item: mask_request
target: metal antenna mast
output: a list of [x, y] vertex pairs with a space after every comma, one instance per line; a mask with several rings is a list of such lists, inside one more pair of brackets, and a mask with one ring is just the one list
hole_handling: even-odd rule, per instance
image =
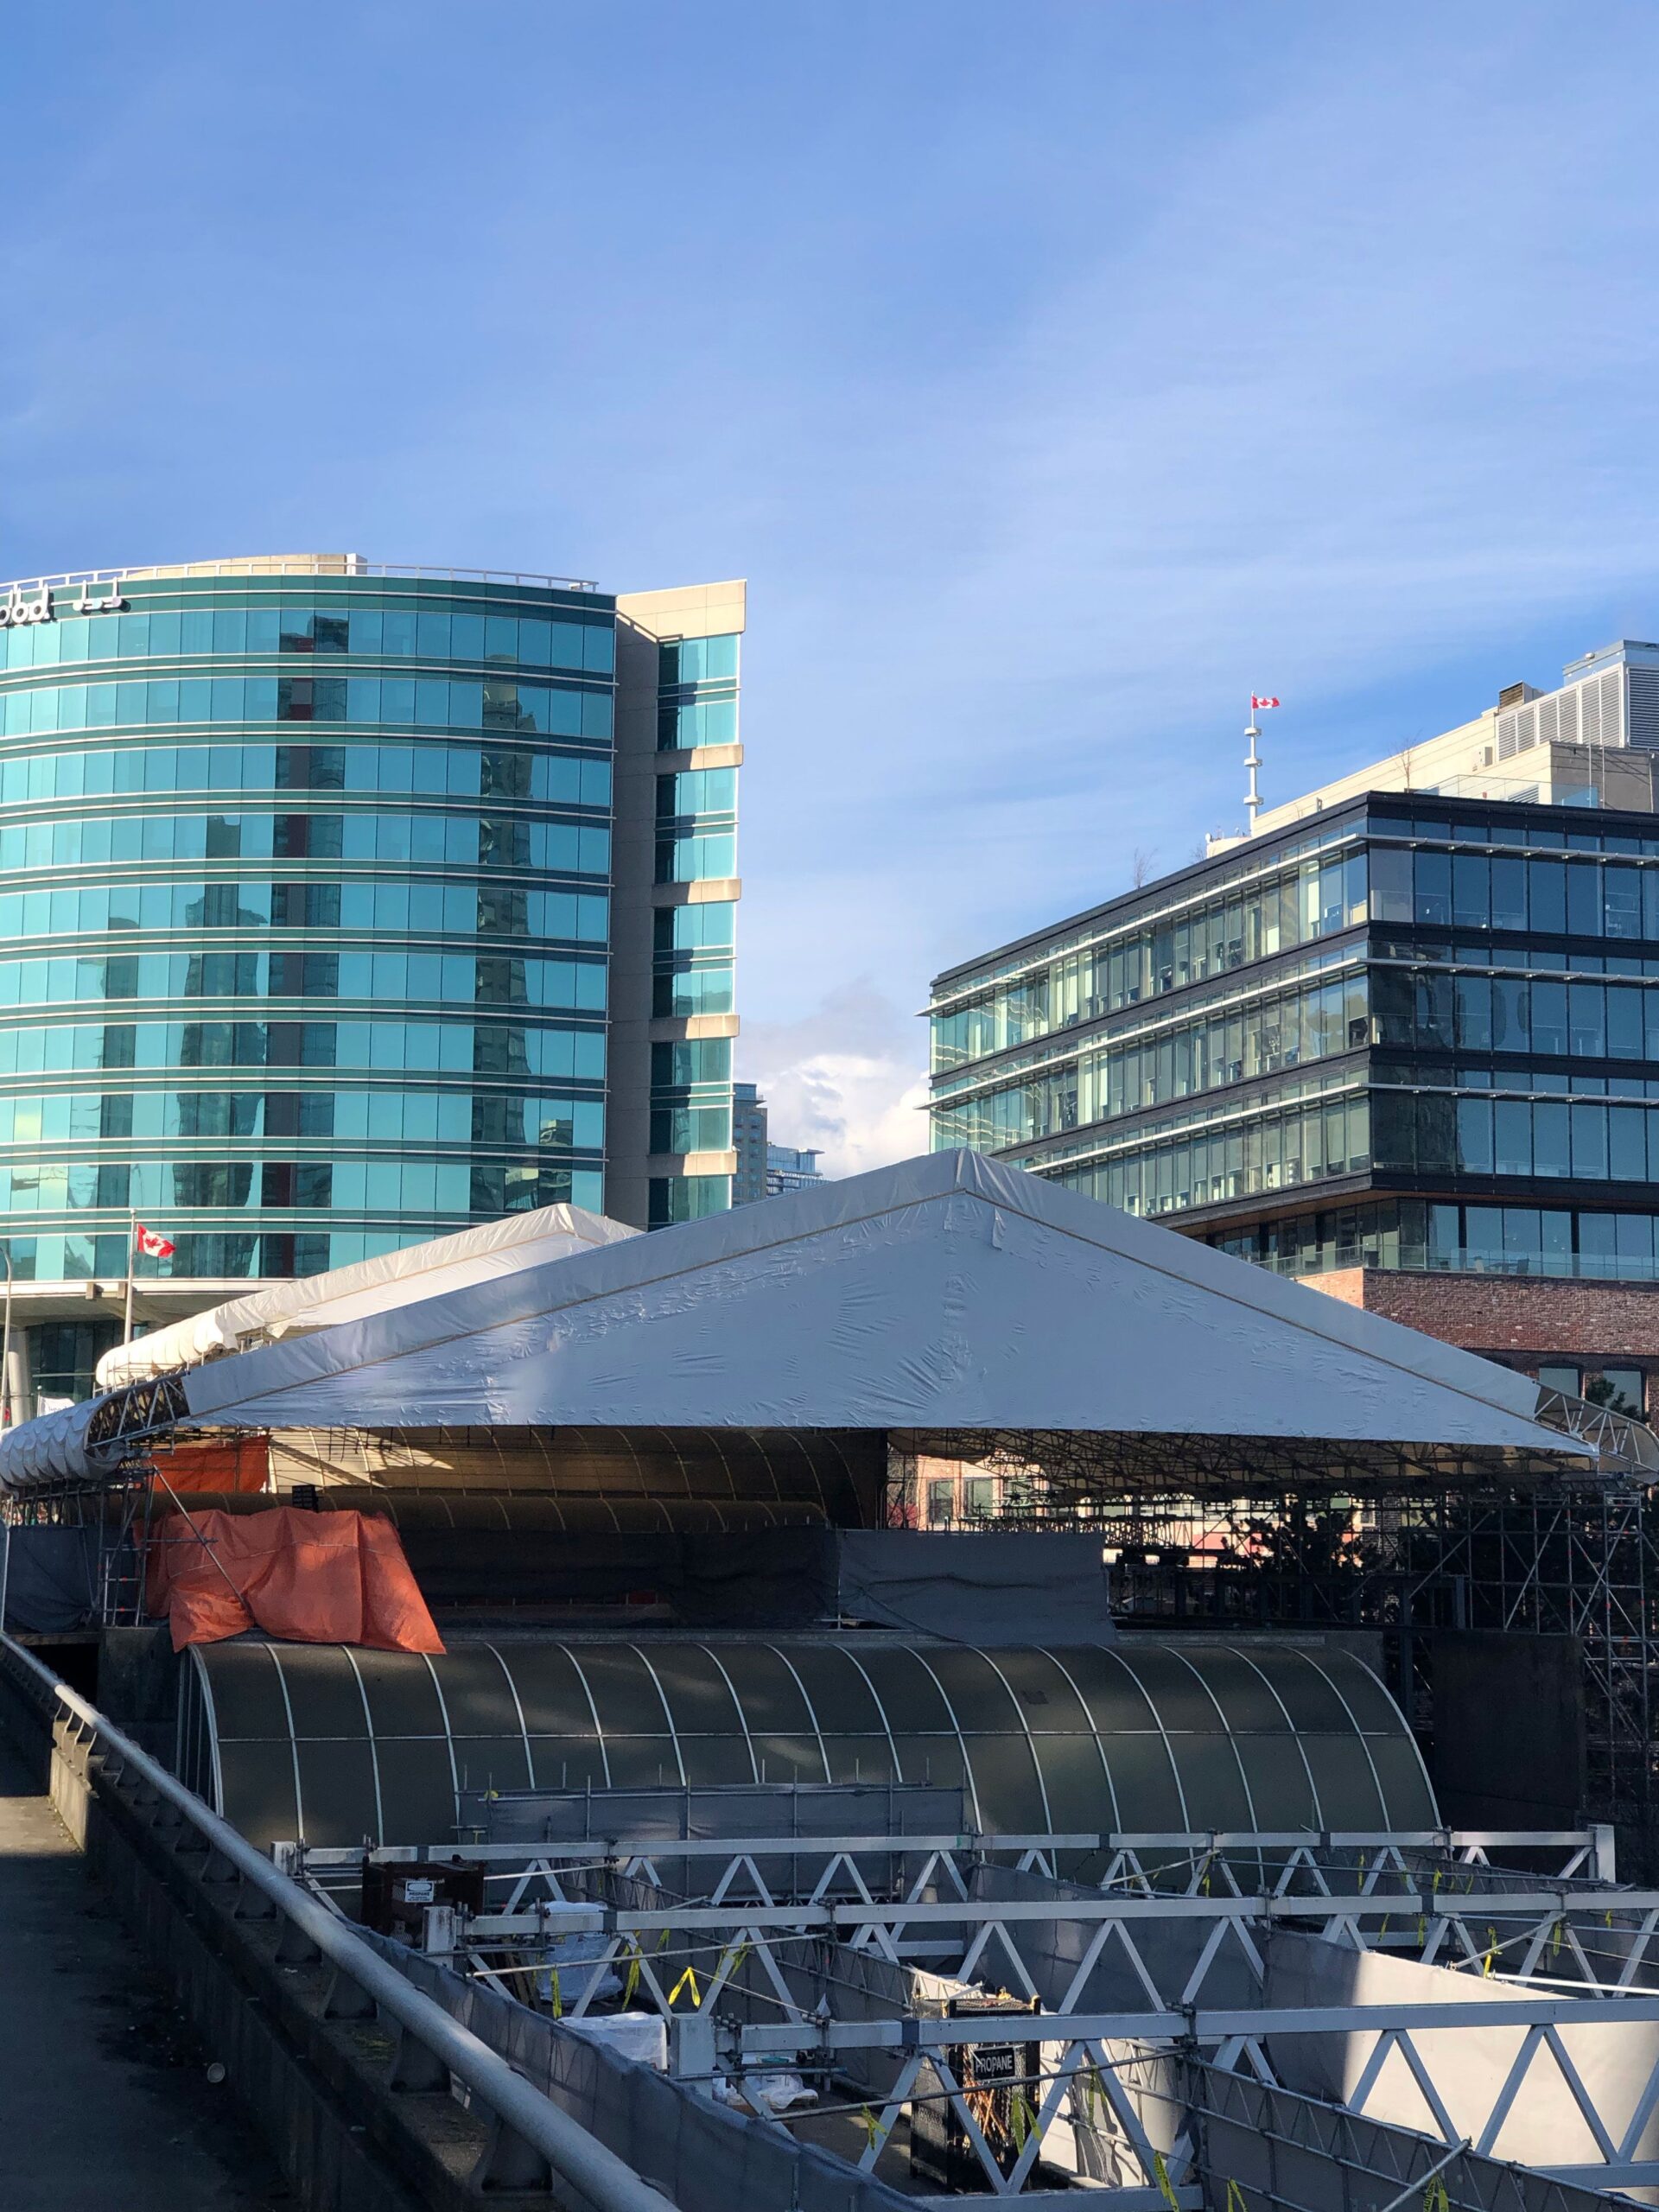
[[1249, 821], [1249, 835], [1254, 836], [1258, 812], [1262, 804], [1257, 786], [1257, 772], [1261, 765], [1256, 747], [1261, 734], [1256, 720], [1255, 701], [1253, 696], [1246, 732], [1247, 753], [1244, 763], [1249, 777], [1249, 784], [1245, 801]]

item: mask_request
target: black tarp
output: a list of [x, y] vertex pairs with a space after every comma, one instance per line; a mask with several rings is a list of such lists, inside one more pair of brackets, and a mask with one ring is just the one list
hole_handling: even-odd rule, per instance
[[89, 1527], [35, 1525], [11, 1528], [0, 1541], [9, 1544], [3, 1625], [8, 1629], [38, 1634], [57, 1633], [85, 1626], [97, 1617], [99, 1531]]
[[683, 1579], [677, 1596], [683, 1618], [728, 1624], [803, 1625], [846, 1620], [984, 1645], [1114, 1641], [1100, 1538], [1071, 1534], [800, 1529], [683, 1540]]

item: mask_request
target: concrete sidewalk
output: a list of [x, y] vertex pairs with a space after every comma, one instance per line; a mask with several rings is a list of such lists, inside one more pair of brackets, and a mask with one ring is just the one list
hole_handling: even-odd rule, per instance
[[292, 2212], [295, 2205], [271, 2158], [239, 2121], [228, 2088], [209, 2085], [200, 2053], [162, 1982], [146, 1965], [88, 1877], [84, 1862], [11, 1744], [0, 1735], [0, 2206], [10, 2212]]

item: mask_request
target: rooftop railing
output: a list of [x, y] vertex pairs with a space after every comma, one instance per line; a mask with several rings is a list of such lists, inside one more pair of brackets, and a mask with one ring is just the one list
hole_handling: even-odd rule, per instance
[[0, 594], [22, 598], [42, 591], [114, 585], [130, 580], [278, 577], [423, 579], [451, 582], [502, 583], [563, 590], [598, 591], [595, 581], [535, 573], [412, 564], [372, 563], [356, 554], [244, 556], [217, 561], [98, 569], [0, 582]]

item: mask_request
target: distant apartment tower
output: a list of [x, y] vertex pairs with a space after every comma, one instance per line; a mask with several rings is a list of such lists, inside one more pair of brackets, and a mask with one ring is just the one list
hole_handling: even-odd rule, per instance
[[733, 1142], [736, 1162], [732, 1185], [734, 1206], [785, 1192], [812, 1187], [823, 1179], [819, 1165], [821, 1152], [770, 1142], [768, 1105], [753, 1083], [739, 1083], [734, 1086]]
[[818, 1163], [822, 1156], [820, 1150], [801, 1149], [777, 1144], [767, 1144], [766, 1167], [766, 1188], [767, 1196], [812, 1187], [823, 1179]]
[[1659, 645], [1624, 641], [1571, 664], [1554, 693], [1515, 685], [1476, 720], [1262, 814], [1252, 836], [1215, 839], [1198, 864], [945, 971], [932, 986], [932, 1142], [980, 1149], [1616, 1408], [1659, 1410]]
[[768, 1147], [768, 1108], [753, 1083], [738, 1083], [734, 1085], [733, 1148], [735, 1162], [732, 1184], [733, 1206], [753, 1203], [768, 1195], [766, 1174]]

